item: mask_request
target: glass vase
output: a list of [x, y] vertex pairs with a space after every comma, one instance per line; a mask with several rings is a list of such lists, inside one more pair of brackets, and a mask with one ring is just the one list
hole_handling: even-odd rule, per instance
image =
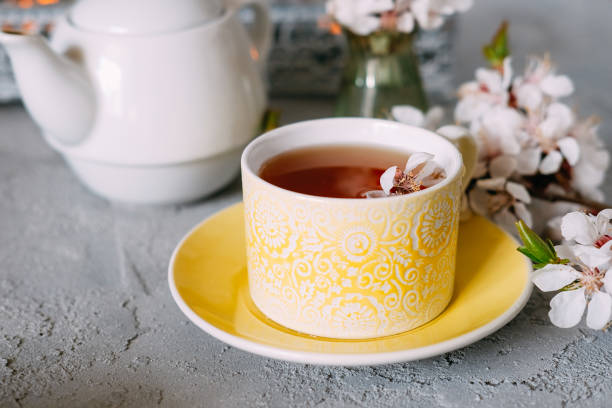
[[336, 116], [388, 118], [392, 107], [396, 105], [411, 105], [425, 111], [428, 105], [419, 70], [419, 61], [413, 49], [413, 33], [409, 34], [401, 33], [377, 32], [366, 36], [360, 36], [346, 30], [349, 54], [343, 73], [341, 87], [336, 107]]

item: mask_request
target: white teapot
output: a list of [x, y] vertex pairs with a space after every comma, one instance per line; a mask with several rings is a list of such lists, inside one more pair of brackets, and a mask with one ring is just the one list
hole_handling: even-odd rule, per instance
[[[256, 135], [266, 104], [265, 88], [261, 78], [262, 66], [269, 49], [271, 29], [265, 0], [190, 0], [80, 0], [57, 24], [50, 43], [39, 36], [10, 30], [0, 32], [0, 41], [7, 49], [26, 108], [41, 128], [47, 141], [62, 154], [81, 180], [95, 192], [112, 200], [139, 203], [173, 203], [194, 200], [221, 188], [238, 174], [241, 149]], [[249, 5], [256, 11], [252, 39], [236, 15], [238, 8]]]

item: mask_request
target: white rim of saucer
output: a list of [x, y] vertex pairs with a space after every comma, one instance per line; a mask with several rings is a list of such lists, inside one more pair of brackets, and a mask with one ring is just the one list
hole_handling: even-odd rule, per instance
[[[488, 323], [460, 336], [445, 341], [422, 347], [390, 352], [370, 353], [320, 353], [295, 350], [276, 347], [245, 339], [222, 330], [204, 320], [193, 311], [180, 296], [174, 280], [174, 266], [177, 254], [187, 239], [198, 229], [216, 215], [238, 204], [237, 203], [216, 212], [199, 223], [188, 231], [175, 248], [170, 259], [168, 273], [168, 281], [171, 294], [178, 307], [188, 318], [194, 324], [207, 333], [225, 343], [245, 351], [269, 358], [297, 363], [333, 366], [360, 366], [379, 365], [420, 360], [446, 353], [465, 347], [495, 332], [511, 321], [525, 306], [532, 292], [533, 286], [529, 278], [517, 300], [502, 314]], [[532, 270], [531, 264], [525, 259], [526, 271], [528, 275]], [[510, 238], [519, 245], [516, 239], [502, 230]]]

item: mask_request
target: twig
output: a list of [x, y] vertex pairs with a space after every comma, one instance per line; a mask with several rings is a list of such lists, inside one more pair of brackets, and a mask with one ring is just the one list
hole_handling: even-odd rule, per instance
[[562, 201], [577, 204], [586, 207], [593, 212], [597, 213], [607, 208], [612, 208], [612, 206], [607, 204], [592, 200], [589, 200], [579, 196], [577, 197], [571, 197], [555, 194], [550, 194], [540, 193], [533, 191], [529, 191], [533, 197], [549, 201], [556, 202]]

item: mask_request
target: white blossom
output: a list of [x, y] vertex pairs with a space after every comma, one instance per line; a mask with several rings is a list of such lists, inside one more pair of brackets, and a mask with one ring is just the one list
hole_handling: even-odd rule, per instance
[[539, 171], [543, 174], [552, 174], [557, 173], [560, 169], [564, 159], [573, 167], [578, 161], [580, 156], [580, 148], [576, 139], [572, 137], [570, 132], [575, 120], [574, 115], [570, 108], [560, 102], [556, 102], [539, 108], [544, 111], [540, 113], [530, 113], [530, 117], [526, 120], [526, 126], [527, 132], [532, 132], [531, 144], [534, 144], [539, 151], [544, 154], [539, 166]]
[[455, 119], [459, 122], [471, 122], [479, 120], [496, 106], [506, 106], [509, 98], [508, 88], [510, 84], [512, 77], [511, 59], [509, 57], [504, 60], [502, 73], [494, 69], [478, 68], [475, 74], [476, 81], [468, 82], [462, 85], [458, 91], [459, 101], [455, 110]]
[[473, 0], [328, 0], [326, 4], [327, 13], [339, 23], [358, 35], [367, 35], [379, 30], [386, 30], [410, 33], [415, 29], [416, 23], [425, 30], [439, 28], [444, 22], [445, 18], [458, 12], [466, 12], [473, 4]]
[[534, 222], [532, 229], [540, 233], [549, 238], [554, 242], [560, 242], [564, 239], [561, 230], [562, 218], [570, 212], [583, 210], [583, 206], [576, 203], [572, 203], [564, 201], [551, 201], [532, 197], [532, 203], [528, 206], [532, 214]]
[[329, 0], [326, 4], [327, 12], [335, 18], [340, 24], [345, 26], [355, 33], [362, 35], [366, 35], [380, 28], [380, 18], [378, 14], [393, 10], [395, 6], [393, 0]]
[[586, 198], [597, 201], [604, 201], [604, 196], [599, 188], [603, 182], [610, 162], [610, 155], [597, 133], [597, 124], [594, 118], [589, 118], [576, 124], [572, 129], [572, 134], [578, 143], [579, 149], [581, 153], [576, 165], [572, 168], [571, 177], [571, 187]]
[[451, 15], [457, 12], [466, 12], [473, 4], [473, 0], [412, 0], [412, 11], [420, 26], [425, 29], [432, 29], [439, 28], [444, 22], [444, 17]]
[[572, 327], [580, 322], [585, 309], [587, 309], [586, 325], [593, 329], [603, 329], [612, 318], [612, 274], [610, 266], [612, 241], [610, 223], [612, 208], [601, 212], [597, 217], [578, 212], [572, 212], [563, 217], [561, 229], [565, 239], [569, 240], [571, 244], [554, 247], [559, 258], [568, 260], [570, 264], [549, 264], [535, 272], [532, 277], [534, 284], [543, 291], [553, 291], [564, 289], [551, 300], [551, 308], [549, 315], [552, 323], [563, 328]]
[[574, 241], [578, 244], [577, 251], [589, 258], [589, 262], [596, 263], [604, 263], [612, 260], [612, 227], [610, 223], [612, 216], [612, 209], [607, 209], [599, 212], [597, 216], [576, 211], [568, 214], [562, 218], [561, 227], [561, 232], [565, 240]]
[[389, 168], [381, 175], [380, 180], [381, 190], [368, 191], [363, 195], [367, 198], [373, 198], [389, 196], [395, 194], [404, 194], [418, 191], [423, 187], [430, 187], [440, 182], [444, 177], [444, 171], [437, 163], [434, 159], [434, 155], [423, 152], [417, 152], [410, 155], [403, 170], [400, 170], [398, 166], [393, 166]]
[[[578, 196], [600, 202], [604, 198], [600, 188], [610, 162], [609, 154], [597, 134], [597, 121], [593, 119], [580, 120], [572, 109], [559, 99], [572, 95], [574, 88], [572, 81], [566, 76], [557, 74], [548, 57], [530, 59], [524, 73], [516, 79], [512, 78], [513, 73], [510, 57], [506, 57], [498, 69], [477, 69], [475, 75], [475, 80], [462, 85], [458, 92], [459, 99], [455, 111], [455, 118], [458, 123], [467, 126], [476, 139], [479, 150], [479, 158], [473, 177], [477, 181], [468, 193], [469, 203], [474, 211], [492, 217], [508, 226], [520, 214], [529, 219], [528, 203], [516, 207], [508, 197], [513, 195], [506, 190], [506, 182], [518, 183], [545, 194], [574, 197]], [[477, 185], [497, 188], [484, 190]]]
[[[567, 265], [547, 265], [535, 273], [532, 279], [535, 285], [543, 291], [551, 291], [560, 290], [575, 281], [575, 289], [563, 291], [554, 296], [550, 303], [551, 307], [549, 318], [554, 325], [563, 328], [573, 327], [580, 322], [585, 309], [587, 309], [587, 326], [593, 329], [602, 329], [609, 323], [612, 312], [612, 274], [609, 269], [602, 271], [597, 268], [592, 269], [585, 265], [581, 271]], [[601, 290], [601, 286], [606, 288]]]
[[480, 157], [490, 159], [503, 154], [509, 154], [516, 155], [520, 153], [521, 149], [521, 144], [519, 138], [521, 127], [523, 122], [523, 118], [520, 113], [515, 110], [501, 106], [497, 106], [492, 109], [478, 121], [475, 121], [471, 127], [471, 133], [477, 136], [476, 140], [480, 148]]
[[514, 225], [519, 219], [522, 220], [530, 227], [533, 223], [533, 219], [527, 205], [531, 203], [531, 197], [527, 189], [521, 184], [511, 181], [500, 175], [501, 176], [490, 178], [485, 178], [477, 180], [475, 187], [468, 193], [468, 201], [473, 211], [478, 214], [486, 217], [490, 217], [499, 225], [507, 231], [514, 231]]
[[546, 97], [556, 99], [565, 97], [571, 95], [574, 90], [573, 82], [566, 76], [556, 74], [549, 57], [541, 58], [534, 57], [529, 59], [528, 64], [523, 76], [517, 78], [514, 82], [513, 88], [517, 99], [517, 105], [530, 111], [537, 110]]
[[392, 189], [394, 185], [394, 181], [398, 168], [397, 166], [392, 166], [383, 173], [380, 178], [380, 183], [382, 190], [386, 195], [390, 195]]

